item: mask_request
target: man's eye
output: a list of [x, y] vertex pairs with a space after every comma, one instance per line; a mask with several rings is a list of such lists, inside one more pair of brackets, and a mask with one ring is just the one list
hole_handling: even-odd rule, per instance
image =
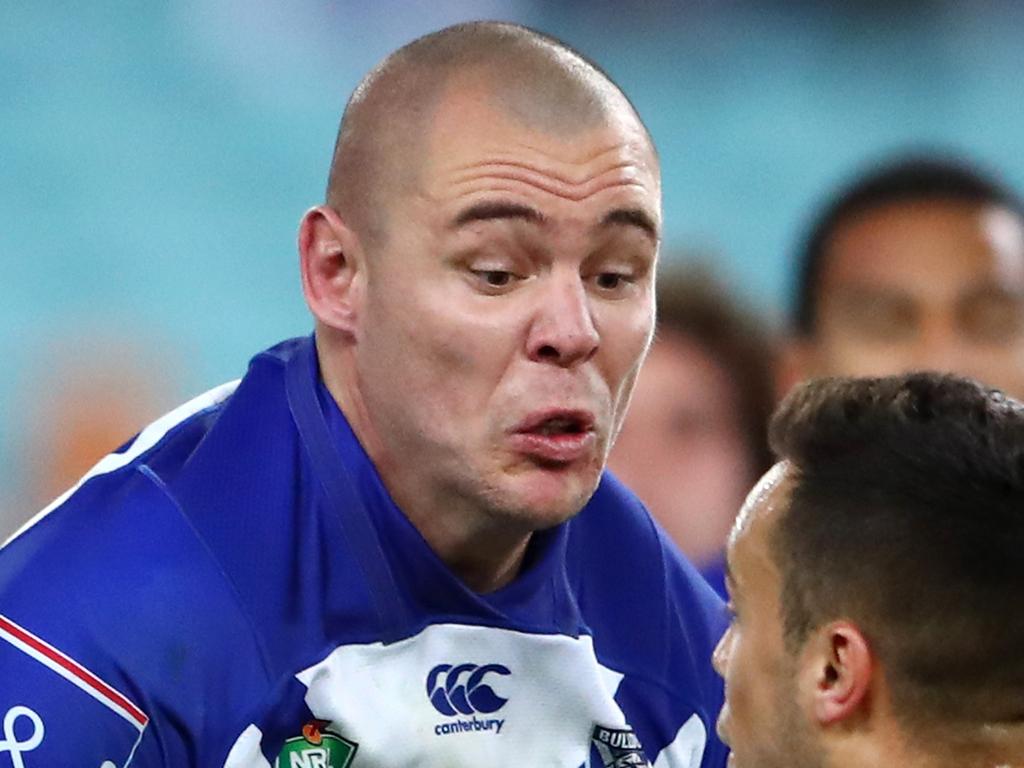
[[1020, 298], [1011, 295], [992, 291], [969, 297], [959, 303], [957, 311], [959, 325], [964, 334], [975, 341], [993, 343], [1007, 342], [1018, 336], [1024, 327], [1024, 307]]
[[628, 280], [627, 276], [623, 274], [614, 272], [605, 272], [597, 275], [596, 279], [596, 283], [598, 287], [604, 290], [614, 290], [623, 286]]
[[490, 287], [507, 287], [512, 281], [514, 276], [511, 272], [502, 270], [473, 270], [473, 273]]
[[835, 319], [840, 322], [845, 330], [866, 340], [889, 343], [910, 339], [918, 332], [919, 318], [919, 309], [910, 297], [885, 293], [874, 293], [867, 291], [852, 291], [848, 294], [840, 295], [834, 303]]

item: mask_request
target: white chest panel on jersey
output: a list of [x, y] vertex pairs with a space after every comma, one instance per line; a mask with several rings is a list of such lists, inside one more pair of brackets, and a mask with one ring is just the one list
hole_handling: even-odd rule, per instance
[[[277, 762], [280, 768], [312, 767], [345, 768], [351, 761], [354, 768], [459, 768], [541, 766], [572, 768], [594, 765], [648, 765], [639, 759], [639, 745], [613, 697], [623, 676], [597, 662], [591, 638], [529, 634], [512, 630], [450, 624], [432, 625], [413, 637], [387, 646], [380, 643], [339, 647], [324, 660], [296, 676], [307, 688], [306, 703], [329, 737], [346, 744], [331, 756], [327, 747], [301, 741], [302, 750], [286, 751]], [[260, 731], [251, 726], [236, 743], [224, 768], [269, 768], [259, 750]]]

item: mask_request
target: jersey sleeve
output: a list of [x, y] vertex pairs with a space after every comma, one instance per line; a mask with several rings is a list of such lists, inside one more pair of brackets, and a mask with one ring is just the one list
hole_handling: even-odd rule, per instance
[[60, 649], [8, 617], [0, 615], [0, 755], [6, 752], [13, 765], [79, 765], [106, 768], [120, 767], [128, 764], [149, 723], [149, 716], [125, 694]]
[[9, 754], [16, 766], [83, 766], [87, 768], [121, 768], [126, 765], [165, 768], [222, 765], [233, 741], [267, 691], [269, 678], [255, 630], [224, 573], [166, 490], [143, 470], [124, 468], [125, 477], [98, 477], [89, 481], [67, 501], [0, 550], [0, 767]]

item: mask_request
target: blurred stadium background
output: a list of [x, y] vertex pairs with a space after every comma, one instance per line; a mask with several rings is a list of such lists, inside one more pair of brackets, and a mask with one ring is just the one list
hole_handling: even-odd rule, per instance
[[967, 155], [1024, 187], [1024, 4], [1013, 2], [895, 2], [585, 1], [365, 2], [314, 0], [180, 0], [147, 3], [2, 0], [0, 15], [0, 360], [0, 532], [47, 500], [57, 449], [75, 452], [77, 414], [89, 412], [120, 440], [147, 419], [191, 394], [240, 375], [250, 354], [279, 339], [310, 330], [298, 284], [293, 232], [305, 207], [320, 201], [338, 118], [348, 94], [367, 69], [389, 51], [421, 33], [461, 20], [493, 17], [525, 23], [562, 38], [602, 64], [634, 100], [656, 139], [664, 166], [666, 247], [710, 261], [736, 290], [777, 321], [786, 309], [789, 254], [812, 209], [834, 185], [873, 159], [910, 147], [944, 148]]

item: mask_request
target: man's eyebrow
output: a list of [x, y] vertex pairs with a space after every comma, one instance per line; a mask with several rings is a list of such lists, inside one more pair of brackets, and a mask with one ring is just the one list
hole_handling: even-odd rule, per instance
[[473, 222], [501, 219], [519, 219], [534, 223], [541, 224], [545, 222], [545, 217], [540, 211], [525, 205], [510, 202], [492, 201], [474, 204], [460, 211], [452, 223], [452, 228], [458, 228]]
[[659, 239], [658, 226], [653, 218], [645, 211], [639, 208], [626, 208], [612, 210], [604, 216], [601, 222], [601, 226], [618, 225], [632, 226], [641, 229], [653, 241], [657, 243]]

